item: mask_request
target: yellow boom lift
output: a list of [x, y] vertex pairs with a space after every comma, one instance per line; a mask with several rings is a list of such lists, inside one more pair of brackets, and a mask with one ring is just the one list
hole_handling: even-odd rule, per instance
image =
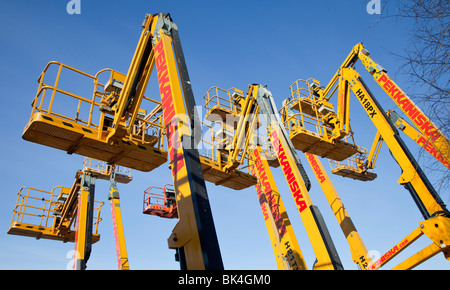
[[402, 131], [410, 138], [414, 141], [432, 156], [446, 167], [450, 169], [450, 164], [448, 160], [442, 155], [436, 146], [436, 143], [431, 140], [427, 138], [418, 130], [414, 126], [410, 124], [402, 118], [399, 114], [391, 110], [386, 111], [386, 113], [389, 118], [390, 118], [392, 122], [398, 129]]
[[[113, 227], [116, 249], [118, 268], [120, 270], [129, 270], [129, 264], [125, 240], [121, 210], [120, 209], [120, 197], [116, 182], [125, 183], [129, 183], [132, 178], [130, 172], [132, 171], [126, 169], [122, 171], [115, 165], [109, 165], [102, 162], [97, 162], [96, 168], [92, 165], [88, 166], [88, 169], [92, 174], [96, 178], [109, 180], [110, 188], [108, 199], [110, 201], [111, 213], [113, 223]], [[93, 160], [85, 157], [85, 164], [87, 160]]]
[[[179, 221], [168, 240], [169, 248], [175, 249], [182, 269], [224, 269], [205, 184], [208, 179], [208, 170], [214, 170], [216, 164], [200, 157], [196, 147], [200, 139], [199, 121], [195, 109], [195, 102], [177, 28], [169, 14], [146, 15], [142, 25], [143, 29], [129, 68], [128, 73], [124, 75], [110, 69], [103, 70], [93, 76], [57, 62], [51, 62], [40, 76], [38, 92], [32, 104], [33, 108], [32, 114], [23, 134], [23, 139], [63, 150], [70, 154], [74, 153], [130, 168], [148, 172], [163, 164], [169, 159], [178, 210]], [[61, 72], [64, 68], [94, 81], [94, 91], [91, 99], [70, 92], [57, 86], [62, 85]], [[231, 188], [240, 189], [254, 185], [257, 179], [248, 174], [231, 171], [212, 181]], [[161, 101], [144, 96], [151, 73], [155, 66]], [[76, 101], [77, 109], [73, 116], [56, 111], [56, 101], [64, 97]], [[44, 81], [45, 74], [49, 66], [57, 64], [56, 82], [48, 86]], [[100, 77], [105, 74], [109, 75], [107, 83], [102, 85]], [[163, 149], [164, 142], [163, 133], [167, 140], [167, 151]], [[216, 178], [213, 173], [209, 178]]]
[[[269, 166], [279, 167], [279, 162], [266, 142], [255, 142], [255, 140], [263, 141], [260, 136], [251, 132], [261, 125], [260, 121], [250, 114], [243, 116], [239, 102], [243, 100], [244, 92], [235, 88], [226, 90], [216, 87], [212, 87], [204, 94], [206, 113], [205, 119], [212, 122], [211, 143], [212, 153], [225, 162], [229, 161], [234, 157], [235, 162], [224, 163], [223, 170], [233, 170], [241, 165], [247, 166], [258, 181], [255, 185], [256, 191], [276, 260], [277, 268], [287, 270], [301, 270], [307, 268], [282, 200]], [[242, 142], [239, 148], [248, 148], [236, 151], [233, 143], [234, 133], [239, 133], [245, 133], [240, 137]], [[239, 125], [241, 129], [248, 126], [248, 130], [236, 130]], [[247, 134], [254, 134], [252, 138], [247, 138]]]
[[56, 187], [50, 192], [40, 190], [32, 188], [24, 187], [19, 191], [16, 205], [13, 211], [14, 212], [12, 221], [7, 234], [9, 234], [56, 240], [67, 242], [75, 242], [75, 246], [74, 269], [78, 269], [82, 270], [86, 268], [86, 263], [90, 256], [91, 250], [91, 245], [100, 239], [98, 232], [98, 225], [100, 221], [100, 210], [104, 202], [94, 201], [95, 180], [89, 172], [79, 170], [76, 175], [75, 181], [72, 188], [62, 187]]
[[[445, 160], [448, 160], [448, 140], [421, 111], [399, 88], [387, 75], [384, 69], [369, 58], [369, 52], [359, 43], [354, 48], [327, 86], [323, 88], [319, 86], [310, 87], [317, 99], [317, 105], [329, 104], [329, 100], [337, 88], [338, 92], [338, 101], [337, 114], [330, 110], [327, 122], [334, 125], [333, 130], [333, 138], [338, 140], [348, 134], [350, 101], [350, 91], [352, 91], [377, 129], [377, 136], [375, 141], [381, 140], [386, 143], [403, 172], [398, 181], [409, 191], [425, 220], [420, 223], [419, 227], [378, 260], [371, 264], [370, 269], [375, 269], [382, 266], [403, 250], [423, 234], [427, 235], [434, 243], [399, 264], [393, 269], [410, 269], [440, 252], [448, 259], [450, 259], [450, 213], [401, 139], [396, 128], [369, 90], [367, 86], [353, 67], [357, 60], [361, 59], [366, 68], [380, 85], [422, 132], [427, 139], [435, 145]], [[370, 155], [374, 154], [380, 149], [372, 149]]]
[[280, 111], [282, 121], [293, 143], [294, 147], [302, 152], [328, 158], [331, 166], [333, 174], [351, 178], [356, 180], [367, 181], [375, 179], [377, 175], [373, 172], [373, 168], [367, 168], [366, 163], [368, 156], [367, 149], [355, 144], [352, 131], [349, 124], [341, 129], [336, 121], [336, 115], [333, 104], [323, 100], [318, 97], [317, 92], [320, 87], [320, 83], [314, 79], [303, 80], [299, 79], [290, 86], [291, 96], [283, 101], [283, 105]]
[[[225, 117], [220, 118], [223, 123], [223, 131], [227, 130], [231, 132], [232, 137], [223, 149], [227, 151], [228, 156], [226, 168], [236, 168], [242, 161], [244, 156], [253, 150], [253, 156], [256, 168], [260, 167], [259, 156], [265, 155], [260, 146], [250, 149], [252, 144], [251, 140], [254, 135], [254, 130], [260, 125], [257, 116], [263, 116], [267, 125], [267, 131], [272, 147], [285, 176], [301, 217], [316, 256], [316, 262], [313, 269], [342, 269], [342, 265], [323, 218], [318, 208], [313, 204], [308, 192], [310, 185], [309, 179], [290, 141], [286, 136], [271, 94], [264, 86], [254, 84], [249, 86], [246, 97], [241, 94], [233, 94], [233, 105], [228, 114], [232, 111], [237, 118], [232, 118], [232, 122], [225, 122]], [[219, 105], [211, 107], [219, 111], [208, 110], [208, 114], [227, 115], [227, 110], [221, 109]], [[296, 265], [302, 265], [301, 269], [307, 269], [299, 248], [296, 245], [298, 261]], [[265, 176], [270, 176], [268, 180], [273, 180], [268, 164], [265, 163], [264, 170]], [[258, 173], [259, 181], [263, 181], [263, 170]], [[267, 186], [267, 192], [273, 193], [276, 188]], [[276, 207], [282, 208], [281, 198], [279, 199]], [[281, 229], [283, 225], [280, 219], [277, 230]], [[269, 236], [273, 229], [268, 228]], [[207, 104], [211, 101], [207, 100]]]
[[[343, 97], [345, 93], [348, 95], [350, 88], [348, 85], [345, 89], [345, 83], [338, 80], [342, 75], [343, 69], [353, 69], [359, 59], [366, 69], [372, 76], [377, 83], [413, 123], [426, 141], [421, 141], [422, 143], [426, 142], [432, 144], [436, 151], [435, 155], [439, 155], [440, 160], [447, 168], [450, 161], [450, 141], [429, 118], [401, 89], [387, 74], [385, 69], [377, 63], [371, 58], [369, 53], [362, 43], [357, 43], [352, 50], [343, 63], [340, 68], [335, 74], [325, 88], [315, 87], [315, 93], [318, 97], [320, 103], [326, 104], [337, 89], [339, 90], [337, 118], [333, 118], [333, 122], [337, 122], [336, 131], [347, 132], [343, 130], [349, 125], [349, 105]], [[340, 134], [334, 133], [336, 138]], [[337, 83], [343, 87], [336, 86]], [[364, 106], [370, 106], [365, 103]]]
[[258, 182], [255, 186], [263, 215], [277, 262], [277, 268], [287, 270], [306, 270], [307, 266], [302, 254], [280, 194], [269, 166], [270, 166], [266, 156], [260, 156], [264, 151], [258, 143], [257, 148], [251, 149], [251, 159], [255, 163], [250, 167], [253, 174], [258, 177]]
[[[353, 261], [363, 270], [367, 269], [371, 263], [371, 259], [365, 246], [333, 184], [317, 155], [307, 152], [304, 153], [325, 196], [348, 242], [352, 256]], [[376, 174], [358, 165], [361, 164], [363, 159], [359, 159], [354, 156], [350, 156], [347, 160], [355, 160], [356, 166], [340, 166], [336, 172], [339, 175], [365, 181], [374, 179]], [[302, 122], [295, 118], [296, 114], [292, 106], [293, 102], [289, 98], [283, 101], [283, 106], [281, 110], [281, 118], [287, 130], [297, 131], [302, 130]], [[298, 104], [298, 109], [307, 111], [315, 117], [315, 120], [320, 122], [324, 117], [322, 112], [325, 110], [319, 110], [313, 106], [318, 102], [311, 97], [313, 92], [304, 93], [308, 90], [302, 90], [302, 94], [310, 96], [303, 100], [303, 105]], [[338, 156], [334, 152], [332, 147], [328, 146], [328, 156]], [[343, 153], [341, 144], [349, 144], [347, 143], [337, 143], [336, 151]], [[358, 146], [358, 152], [354, 155], [359, 156], [363, 150], [362, 147]], [[325, 111], [328, 119], [332, 112], [330, 108], [329, 109]], [[295, 84], [298, 88], [296, 92], [299, 97], [298, 80]], [[291, 137], [298, 139], [295, 134]], [[303, 134], [309, 131], [303, 130]], [[341, 161], [332, 160], [336, 163]], [[309, 100], [315, 100], [310, 103]], [[308, 148], [309, 151], [314, 148]]]
[[[18, 235], [57, 240], [65, 242], [75, 242], [74, 269], [81, 270], [85, 269], [91, 252], [91, 245], [99, 240], [98, 225], [101, 220], [100, 211], [104, 203], [99, 201], [94, 201], [95, 183], [96, 179], [110, 180], [110, 191], [108, 196], [111, 206], [113, 227], [116, 244], [116, 248], [119, 270], [127, 270], [129, 267], [119, 201], [119, 195], [116, 185], [116, 181], [122, 183], [129, 183], [132, 179], [129, 169], [116, 169], [114, 165], [109, 165], [89, 158], [85, 158], [83, 169], [78, 171], [72, 188], [56, 187], [50, 192], [24, 187], [19, 192], [17, 202], [14, 210], [13, 219], [7, 234]], [[37, 200], [41, 201], [38, 206]]]

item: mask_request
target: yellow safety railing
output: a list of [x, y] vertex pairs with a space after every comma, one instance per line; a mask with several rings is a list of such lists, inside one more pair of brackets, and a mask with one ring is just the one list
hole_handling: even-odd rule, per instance
[[[220, 130], [208, 124], [202, 123], [208, 134], [208, 139], [203, 138], [202, 143], [208, 147], [201, 151], [200, 154], [214, 162], [219, 169], [224, 169], [228, 159], [228, 154], [224, 148], [232, 142], [235, 128], [239, 120], [240, 107], [235, 99], [240, 97], [244, 98], [246, 97], [243, 91], [235, 88], [231, 88], [226, 90], [213, 86], [204, 95], [205, 103], [204, 107], [208, 110], [206, 119], [209, 120], [208, 115], [218, 114], [226, 125], [222, 124]], [[237, 170], [241, 171], [245, 169], [248, 174], [250, 174], [250, 154], [249, 150], [240, 150], [237, 158], [243, 162], [238, 166]], [[257, 133], [262, 144], [263, 148], [269, 151], [268, 138], [261, 138], [262, 133]], [[249, 141], [249, 148], [256, 145]], [[214, 122], [219, 120], [212, 118], [210, 121]], [[257, 120], [259, 124], [259, 116]]]
[[[30, 118], [30, 122], [36, 112], [42, 112], [62, 119], [89, 127], [98, 131], [99, 139], [102, 135], [102, 132], [108, 124], [105, 120], [105, 115], [113, 114], [112, 110], [105, 113], [105, 100], [111, 99], [111, 92], [105, 92], [105, 84], [100, 82], [100, 78], [105, 78], [110, 81], [120, 73], [108, 68], [101, 70], [96, 74], [92, 75], [56, 61], [49, 62], [40, 75], [38, 79], [39, 86], [35, 97], [32, 102], [32, 112]], [[161, 106], [161, 102], [144, 96], [142, 103], [148, 104], [148, 113], [142, 109], [142, 114], [138, 115], [135, 123], [130, 126], [132, 129], [128, 138], [142, 142], [148, 142], [156, 143], [159, 148], [162, 148], [163, 123], [161, 111], [157, 108]], [[84, 81], [86, 80], [93, 83], [93, 90], [91, 85], [92, 94], [90, 98], [71, 92], [66, 89], [61, 88], [61, 75], [70, 73], [75, 74]], [[48, 79], [48, 74], [53, 75], [53, 68], [57, 71], [54, 82]], [[67, 108], [70, 100], [75, 100], [76, 108]], [[61, 106], [64, 110], [69, 112], [61, 112]], [[149, 136], [155, 136], [153, 138], [149, 141]], [[59, 107], [55, 108], [57, 102]], [[67, 97], [70, 97], [69, 102]], [[112, 120], [113, 116], [109, 118]], [[78, 84], [74, 86], [76, 88]]]
[[[52, 189], [52, 191], [46, 191], [29, 187], [23, 187], [19, 190], [16, 204], [13, 210], [13, 215], [11, 225], [16, 224], [23, 224], [34, 225], [42, 228], [50, 228], [54, 230], [55, 220], [59, 217], [55, 209], [63, 203], [63, 202], [57, 200], [61, 193], [63, 186], [57, 186]], [[95, 201], [93, 223], [93, 233], [98, 234], [98, 227], [101, 220], [100, 216], [101, 208], [105, 203], [100, 201]], [[73, 221], [70, 228], [74, 232], [76, 228], [76, 221]]]
[[[366, 164], [368, 153], [367, 149], [360, 146], [358, 146], [358, 153], [353, 155], [350, 157], [342, 161], [330, 160], [329, 161], [330, 164], [332, 169], [334, 169], [340, 166], [346, 166], [354, 168], [364, 168], [365, 163]], [[373, 169], [370, 170], [373, 172]]]
[[[88, 170], [93, 171], [109, 176], [111, 173], [111, 165], [107, 164], [107, 162], [100, 161], [92, 158], [85, 157], [83, 163], [83, 171]], [[132, 170], [129, 168], [117, 165], [116, 164], [114, 170], [116, 174], [121, 174], [131, 178], [131, 174]]]
[[[39, 84], [37, 93], [32, 103], [32, 113], [31, 118], [36, 111], [43, 112], [71, 121], [84, 124], [90, 127], [97, 128], [99, 125], [92, 122], [92, 113], [95, 106], [99, 107], [100, 103], [96, 102], [96, 98], [98, 95], [94, 93], [91, 99], [86, 98], [72, 93], [62, 89], [58, 88], [62, 71], [65, 69], [72, 71], [88, 78], [94, 81], [98, 79], [96, 77], [56, 61], [53, 61], [48, 63], [40, 75], [38, 79]], [[52, 110], [55, 100], [56, 92], [69, 96], [78, 100], [78, 106], [74, 116], [63, 115]], [[53, 85], [44, 84], [45, 75], [52, 66], [57, 66], [58, 71], [56, 77], [56, 79]], [[82, 101], [89, 105], [89, 118], [87, 121], [79, 119]], [[44, 101], [47, 101], [47, 91], [50, 91], [50, 98], [48, 106], [44, 108]], [[94, 92], [98, 90], [95, 88]]]
[[205, 99], [205, 103], [204, 107], [206, 108], [207, 112], [212, 112], [214, 108], [219, 108], [223, 109], [228, 110], [230, 114], [234, 114], [236, 115], [239, 111], [239, 106], [235, 102], [235, 97], [238, 96], [244, 97], [244, 93], [242, 91], [235, 88], [230, 88], [229, 90], [225, 90], [214, 86], [207, 91], [203, 97]]
[[220, 151], [223, 149], [223, 144], [220, 142], [218, 142], [217, 133], [215, 129], [211, 126], [202, 122], [202, 124], [206, 130], [210, 134], [205, 134], [201, 140], [201, 142], [202, 150], [199, 152], [201, 156], [205, 157], [212, 161], [217, 167], [222, 169], [226, 160], [226, 154]]
[[313, 94], [310, 88], [311, 84], [316, 82], [312, 79], [305, 80], [301, 79], [297, 79], [294, 83], [290, 85], [289, 90], [290, 88], [291, 96], [290, 94], [291, 99], [297, 99], [306, 98], [310, 100], [311, 102], [315, 102], [318, 100], [317, 99]]
[[[288, 131], [290, 135], [294, 134], [301, 130], [308, 133], [310, 135], [327, 139], [331, 138], [332, 134], [331, 130], [322, 122], [321, 118], [317, 116], [313, 116], [303, 113], [301, 109], [292, 113], [288, 113], [283, 106], [279, 111], [284, 126]], [[288, 106], [294, 105], [300, 101], [297, 99], [292, 99], [284, 105]]]
[[[217, 131], [211, 126], [203, 124], [206, 128], [210, 134], [205, 134], [201, 141], [202, 147], [200, 153], [200, 155], [209, 159], [215, 163], [217, 167], [222, 168], [225, 166], [228, 156], [227, 154], [223, 152], [224, 147], [222, 142], [222, 138], [217, 138]], [[238, 156], [241, 156], [241, 154], [245, 154], [244, 162], [243, 167], [239, 166], [238, 170], [242, 169], [248, 166], [247, 162], [250, 155], [248, 152], [243, 152]]]
[[[13, 210], [13, 214], [12, 223], [16, 222], [21, 223], [33, 224], [38, 225], [42, 227], [52, 227], [55, 216], [52, 214], [53, 210], [57, 205], [58, 203], [54, 194], [52, 193], [55, 188], [50, 192], [38, 189], [27, 187], [22, 187], [19, 191], [17, 200], [16, 205]], [[33, 196], [29, 193], [33, 191], [35, 191], [41, 194], [40, 196]], [[28, 222], [30, 218], [32, 221]]]
[[[319, 137], [325, 140], [331, 140], [333, 136], [332, 128], [327, 124], [323, 114], [318, 111], [318, 106], [319, 98], [314, 94], [313, 90], [314, 86], [321, 86], [315, 79], [302, 80], [304, 79], [299, 79], [290, 86], [291, 95], [288, 102], [284, 103], [280, 111], [281, 117], [285, 127], [288, 131], [290, 135], [298, 133], [299, 130], [309, 135]], [[289, 113], [286, 108], [293, 108]]]

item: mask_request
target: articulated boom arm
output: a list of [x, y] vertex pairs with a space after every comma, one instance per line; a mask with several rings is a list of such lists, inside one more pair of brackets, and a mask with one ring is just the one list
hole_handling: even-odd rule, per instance
[[[450, 214], [442, 201], [422, 171], [414, 158], [400, 137], [397, 130], [379, 104], [373, 96], [357, 72], [352, 68], [341, 69], [340, 81], [346, 83], [351, 89], [362, 105], [370, 119], [374, 124], [384, 141], [390, 149], [394, 157], [402, 169], [403, 172], [398, 182], [403, 185], [409, 190], [425, 219], [434, 216], [443, 214], [449, 216]], [[349, 96], [345, 97], [349, 102]]]
[[[362, 269], [367, 269], [372, 261], [364, 244], [350, 217], [345, 208], [343, 203], [338, 195], [334, 186], [324, 168], [318, 156], [305, 151], [305, 155], [315, 175], [317, 180], [320, 185], [335, 216], [349, 244], [353, 260]], [[287, 99], [283, 103], [283, 108], [285, 112], [285, 118], [289, 118], [293, 122], [299, 122], [296, 120], [290, 118], [295, 114], [291, 104]]]
[[[181, 123], [180, 128], [188, 124], [187, 116], [191, 119], [189, 123], [193, 129], [194, 125], [199, 123], [198, 117], [194, 112], [195, 103], [185, 61], [180, 42], [177, 27], [168, 14], [157, 14], [153, 15], [147, 14], [142, 26], [143, 30], [122, 88], [116, 104], [112, 109], [114, 112], [114, 118], [112, 126], [113, 130], [108, 134], [108, 140], [113, 140], [123, 136], [126, 132], [131, 133], [133, 125], [139, 112], [140, 107], [152, 71], [155, 65], [159, 67], [161, 63], [168, 56], [159, 56], [163, 49], [166, 51], [170, 47], [166, 45], [173, 44], [174, 49], [172, 53], [176, 56], [174, 63], [164, 64], [170, 66], [170, 70], [176, 70], [177, 65], [182, 83], [180, 88], [178, 84], [174, 85], [170, 84], [170, 90], [165, 86], [165, 90], [160, 93], [171, 91], [177, 94], [181, 94], [180, 90], [182, 89], [184, 96], [184, 102], [177, 105], [180, 109], [186, 105], [187, 114], [178, 116], [177, 122]], [[163, 74], [163, 81], [173, 81], [179, 78], [176, 74], [170, 75]], [[161, 39], [166, 39], [160, 45], [156, 46], [156, 42]], [[197, 129], [194, 133], [198, 137], [199, 132]], [[160, 81], [160, 86], [168, 83]]]
[[372, 261], [364, 244], [346, 209], [335, 188], [324, 168], [320, 160], [316, 155], [309, 153], [304, 153], [315, 175], [340, 226], [348, 242], [351, 252], [353, 260], [362, 270], [367, 270]]
[[280, 193], [277, 187], [268, 162], [264, 157], [262, 147], [257, 144], [257, 148], [251, 150], [251, 157], [254, 163], [251, 167], [252, 173], [258, 177], [258, 182], [255, 186], [256, 190], [263, 214], [265, 222], [269, 235], [276, 259], [278, 269], [306, 270], [307, 267], [287, 213], [283, 204]]
[[[134, 55], [118, 101], [113, 123], [113, 130], [108, 137], [113, 141], [125, 131], [130, 130], [130, 126], [137, 114], [153, 67], [156, 67], [164, 120], [163, 125], [167, 139], [169, 166], [171, 168], [178, 209], [179, 221], [168, 240], [169, 248], [176, 249], [178, 258], [182, 269], [223, 269], [223, 264], [213, 220], [198, 152], [194, 146], [196, 141], [192, 136], [188, 121], [192, 115], [191, 126], [196, 124], [194, 110], [195, 103], [176, 25], [172, 21], [169, 15], [157, 14], [146, 16], [143, 26], [143, 30]], [[129, 120], [128, 127], [123, 123]]]
[[[413, 122], [422, 134], [409, 128], [407, 134], [412, 138], [420, 139], [428, 147], [433, 146], [431, 154], [447, 166], [450, 146], [448, 140], [425, 115], [387, 75], [382, 67], [371, 60], [368, 52], [362, 44], [357, 44], [354, 48], [330, 82], [325, 88], [317, 87], [311, 88], [322, 102], [328, 102], [331, 96], [338, 90], [338, 108], [333, 123], [340, 126], [340, 130], [334, 130], [332, 134], [339, 134], [349, 121], [350, 95], [352, 91], [377, 129], [377, 133], [371, 150], [369, 154], [367, 168], [372, 168], [382, 143], [386, 143], [403, 172], [398, 181], [402, 185], [409, 191], [425, 220], [416, 230], [404, 239], [380, 259], [371, 264], [369, 268], [374, 269], [379, 268], [422, 235], [427, 235], [434, 243], [417, 253], [398, 265], [395, 269], [410, 269], [438, 253], [443, 251], [445, 258], [450, 259], [448, 252], [450, 245], [449, 235], [450, 229], [450, 213], [408, 149], [400, 137], [396, 125], [400, 128], [407, 128], [407, 122], [401, 123], [399, 119], [391, 120], [388, 114], [394, 119], [392, 112], [386, 113], [371, 93], [359, 74], [353, 67], [357, 60], [361, 59], [366, 68], [372, 75], [376, 81]], [[415, 132], [414, 138], [410, 132]], [[428, 224], [434, 224], [434, 228]], [[341, 134], [335, 137], [340, 138]]]
[[394, 125], [365, 85], [360, 76], [353, 68], [346, 68], [341, 70], [341, 81], [345, 82], [349, 85], [378, 131], [375, 141], [384, 141], [389, 148], [402, 170], [402, 174], [399, 179], [399, 183], [403, 185], [410, 193], [426, 221], [421, 222], [419, 227], [378, 260], [371, 265], [369, 269], [377, 269], [389, 261], [423, 234], [427, 235], [433, 242], [432, 244], [407, 259], [393, 269], [410, 269], [442, 251], [446, 259], [450, 260], [449, 250], [450, 246], [449, 231], [450, 233], [450, 213], [424, 174], [414, 158], [399, 136], [398, 132]]
[[[357, 61], [360, 60], [366, 69], [372, 76], [377, 83], [396, 104], [413, 123], [426, 139], [424, 142], [431, 143], [441, 156], [442, 162], [447, 168], [450, 161], [450, 141], [431, 120], [401, 89], [387, 74], [385, 69], [372, 59], [369, 52], [362, 43], [357, 43], [352, 50], [326, 87], [317, 92], [321, 99], [328, 101], [339, 86], [339, 94], [344, 94], [345, 89], [349, 89], [348, 87], [344, 88], [339, 79], [343, 69], [348, 68], [353, 68]], [[344, 109], [342, 105], [338, 104], [339, 109], [337, 118], [340, 122], [341, 127], [348, 123], [348, 108]], [[338, 100], [342, 100], [341, 95]], [[336, 86], [337, 82], [340, 85]]]
[[410, 124], [402, 118], [399, 114], [389, 109], [386, 113], [396, 127], [400, 130], [404, 132], [407, 136], [413, 140], [419, 145], [424, 148], [427, 152], [446, 167], [450, 169], [450, 165], [449, 161], [443, 156], [437, 148], [437, 144], [431, 140], [427, 138], [418, 130], [414, 126]]
[[[239, 112], [240, 118], [236, 130], [231, 148], [233, 148], [232, 157], [230, 158], [228, 167], [232, 167], [240, 150], [246, 152], [249, 148], [250, 143], [253, 132], [256, 128], [256, 123], [259, 115], [265, 118], [265, 123], [268, 127], [267, 130], [270, 137], [270, 132], [277, 130], [282, 134], [290, 151], [295, 153], [295, 149], [287, 134], [284, 129], [271, 94], [266, 88], [260, 85], [253, 84], [249, 86], [246, 98], [240, 98], [236, 100], [242, 110]], [[293, 156], [296, 166], [301, 174], [308, 191], [310, 189], [311, 185], [310, 181], [297, 154], [293, 154]]]
[[361, 53], [358, 55], [367, 70], [369, 71], [376, 81], [396, 104], [413, 123], [420, 132], [421, 132], [428, 142], [432, 143], [439, 152], [446, 164], [450, 163], [450, 141], [431, 120], [399, 87], [387, 74], [385, 70], [377, 64], [369, 57], [369, 52], [365, 53]]
[[[360, 42], [353, 49], [326, 87], [316, 89], [316, 94], [322, 99], [328, 101], [338, 88], [338, 105], [335, 123], [342, 127], [349, 121], [350, 99], [350, 90], [355, 94], [368, 115], [377, 128], [378, 132], [375, 142], [386, 142], [403, 171], [399, 183], [405, 186], [410, 192], [425, 218], [442, 214], [449, 215], [448, 211], [436, 192], [399, 136], [395, 127], [369, 90], [358, 73], [353, 67], [359, 58], [377, 82], [414, 123], [428, 141], [433, 144], [444, 160], [449, 160], [447, 157], [450, 151], [449, 143], [447, 139], [426, 116], [394, 82], [387, 76], [386, 71], [369, 57], [369, 53]], [[374, 145], [369, 158], [376, 156]]]
[[359, 54], [362, 53], [368, 53], [366, 49], [364, 47], [362, 43], [358, 43], [358, 44], [354, 46], [352, 50], [346, 58], [342, 64], [339, 69], [332, 78], [325, 88], [318, 93], [321, 98], [321, 99], [325, 99], [328, 101], [334, 93], [336, 89], [335, 84], [338, 83], [341, 68], [354, 67], [358, 59]]
[[[342, 265], [332, 240], [322, 216], [317, 206], [313, 204], [308, 192], [310, 188], [310, 181], [290, 140], [279, 117], [272, 95], [266, 88], [260, 85], [254, 84], [249, 86], [249, 88], [246, 99], [240, 99], [241, 113], [241, 121], [248, 120], [249, 114], [257, 112], [266, 119], [268, 134], [277, 157], [291, 192], [313, 248], [317, 259], [314, 269], [342, 269]], [[247, 139], [253, 136], [253, 132], [249, 132], [245, 133], [237, 131], [235, 135], [243, 136]]]

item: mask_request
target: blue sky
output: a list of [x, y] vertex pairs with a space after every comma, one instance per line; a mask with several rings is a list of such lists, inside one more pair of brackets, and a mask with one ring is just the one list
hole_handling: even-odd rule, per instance
[[[38, 76], [49, 61], [56, 60], [91, 74], [107, 67], [126, 73], [141, 32], [140, 26], [146, 13], [169, 12], [178, 27], [197, 105], [202, 105], [202, 96], [212, 86], [247, 89], [249, 83], [267, 84], [278, 105], [289, 95], [289, 87], [296, 79], [313, 77], [326, 84], [355, 44], [363, 41], [375, 60], [384, 66], [402, 88], [408, 88], [407, 77], [397, 73], [402, 63], [394, 54], [401, 54], [408, 45], [408, 32], [412, 25], [404, 20], [390, 19], [372, 26], [379, 16], [366, 13], [366, 1], [349, 0], [293, 1], [95, 1], [81, 0], [81, 15], [69, 15], [66, 11], [67, 1], [22, 1], [0, 0], [0, 80], [3, 104], [0, 108], [3, 165], [0, 170], [3, 191], [0, 218], [0, 269], [65, 269], [70, 261], [68, 255], [74, 244], [6, 235], [19, 189], [26, 186], [47, 190], [59, 185], [70, 187], [76, 171], [81, 168], [83, 158], [22, 140], [21, 135], [31, 113], [31, 102], [36, 93]], [[408, 192], [396, 183], [401, 171], [384, 146], [377, 163], [378, 179], [366, 183], [332, 176], [336, 188], [368, 249], [383, 254], [417, 227], [422, 218]], [[276, 269], [275, 260], [254, 187], [237, 191], [206, 183], [225, 269]], [[150, 186], [160, 186], [171, 182], [170, 170], [164, 165], [149, 173], [133, 171], [133, 181], [127, 185], [118, 184], [130, 265], [131, 269], [179, 269], [172, 250], [168, 249], [167, 239], [176, 222], [142, 214], [143, 191]], [[110, 209], [107, 203], [101, 212], [103, 220], [100, 225], [101, 240], [94, 245], [87, 269], [117, 269]], [[308, 169], [312, 182], [311, 197], [324, 216], [345, 268], [355, 270], [347, 243], [312, 172]], [[312, 268], [315, 257], [280, 168], [272, 170], [308, 267]], [[376, 130], [355, 102], [351, 117], [357, 143], [369, 148]], [[360, 66], [361, 73], [385, 110], [395, 108], [394, 104], [372, 80]], [[388, 265], [388, 269], [407, 256], [432, 243], [428, 238], [423, 237]], [[440, 254], [421, 265], [418, 269], [450, 269], [448, 262]], [[109, 183], [98, 179], [96, 183], [96, 199], [107, 202]], [[414, 155], [419, 153], [416, 145], [404, 138]], [[448, 192], [441, 192], [445, 202], [449, 203]], [[307, 162], [303, 154], [299, 154], [306, 167]], [[331, 176], [327, 161], [323, 161]]]

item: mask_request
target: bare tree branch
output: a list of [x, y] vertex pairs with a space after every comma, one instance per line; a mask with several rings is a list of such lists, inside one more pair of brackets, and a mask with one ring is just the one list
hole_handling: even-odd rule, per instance
[[[450, 65], [450, 1], [446, 0], [396, 0], [393, 8], [387, 0], [382, 5], [391, 7], [390, 11], [383, 9], [383, 13], [368, 29], [380, 22], [393, 18], [398, 21], [406, 21], [414, 23], [409, 31], [409, 42], [403, 55], [395, 54], [402, 62], [399, 72], [407, 76], [411, 86], [406, 88], [409, 96], [419, 105], [445, 136], [449, 136], [450, 130]], [[434, 177], [432, 181], [439, 192], [448, 191], [446, 199], [450, 200], [450, 171], [422, 150], [419, 155], [423, 168], [429, 177]]]

